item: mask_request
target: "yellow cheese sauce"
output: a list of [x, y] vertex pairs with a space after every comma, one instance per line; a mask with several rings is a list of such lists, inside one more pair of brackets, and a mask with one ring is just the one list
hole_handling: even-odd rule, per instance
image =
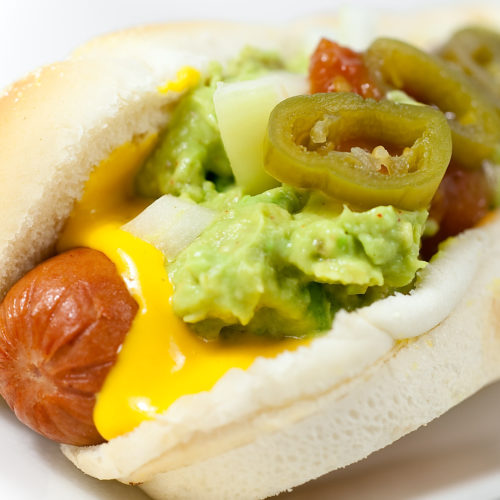
[[176, 76], [176, 80], [166, 82], [163, 86], [159, 87], [158, 90], [161, 94], [165, 94], [171, 91], [179, 92], [183, 91], [188, 88], [191, 88], [197, 85], [200, 80], [200, 73], [195, 69], [191, 67], [187, 66], [182, 68], [177, 72]]
[[121, 226], [147, 206], [147, 202], [134, 198], [132, 194], [132, 176], [154, 147], [156, 136], [151, 137], [122, 145], [96, 168], [88, 181], [83, 198], [76, 206], [58, 243], [58, 252], [75, 247], [89, 247], [103, 252], [113, 261], [139, 306], [139, 310], [127, 335], [115, 365], [111, 370], [97, 398], [93, 419], [99, 432], [108, 440], [132, 430], [140, 423], [164, 411], [180, 396], [208, 390], [231, 368], [247, 369], [258, 356], [273, 357], [284, 350], [297, 348], [306, 341], [286, 340], [282, 341], [254, 340], [239, 344], [225, 344], [219, 341], [207, 342], [200, 339], [173, 312], [170, 301], [172, 290], [165, 267], [163, 255], [153, 246], [122, 230]]

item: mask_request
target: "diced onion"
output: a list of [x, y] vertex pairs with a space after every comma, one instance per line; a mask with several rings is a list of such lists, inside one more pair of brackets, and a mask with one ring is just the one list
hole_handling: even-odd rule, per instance
[[222, 140], [232, 168], [237, 184], [248, 194], [257, 194], [278, 185], [278, 181], [265, 172], [263, 164], [263, 145], [270, 113], [279, 102], [290, 96], [307, 93], [308, 85], [305, 76], [283, 71], [252, 80], [219, 84], [214, 95], [214, 103]]
[[171, 195], [164, 195], [155, 201], [136, 217], [121, 228], [148, 242], [160, 250], [168, 260], [172, 260], [199, 235], [214, 220], [215, 212], [207, 208]]

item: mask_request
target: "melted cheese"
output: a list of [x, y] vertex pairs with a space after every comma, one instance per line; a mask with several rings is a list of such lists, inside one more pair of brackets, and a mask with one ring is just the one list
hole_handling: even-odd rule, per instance
[[176, 80], [166, 82], [163, 86], [159, 87], [158, 91], [163, 94], [167, 93], [171, 91], [180, 92], [187, 88], [191, 88], [195, 86], [199, 83], [200, 77], [200, 73], [195, 69], [191, 67], [187, 66], [182, 68], [178, 71], [176, 76]]
[[173, 312], [170, 301], [172, 290], [165, 267], [163, 255], [153, 246], [121, 230], [121, 226], [146, 207], [146, 202], [133, 198], [131, 178], [154, 146], [156, 137], [152, 136], [140, 142], [127, 143], [116, 150], [91, 175], [82, 198], [73, 211], [58, 244], [58, 251], [80, 246], [90, 247], [103, 252], [115, 263], [130, 292], [140, 306], [117, 359], [98, 395], [94, 413], [95, 424], [102, 436], [108, 440], [132, 430], [140, 423], [164, 411], [180, 396], [208, 390], [231, 368], [245, 369], [259, 356], [272, 357], [287, 349], [292, 349], [304, 343], [295, 340], [275, 341], [263, 340], [234, 344], [225, 344], [217, 341], [208, 343], [198, 338]]

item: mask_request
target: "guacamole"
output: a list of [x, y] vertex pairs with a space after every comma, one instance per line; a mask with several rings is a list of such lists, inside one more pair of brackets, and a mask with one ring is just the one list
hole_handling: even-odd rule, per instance
[[390, 206], [379, 206], [366, 211], [357, 211], [314, 191], [281, 186], [254, 196], [242, 196], [240, 188], [235, 185], [230, 164], [224, 150], [215, 115], [213, 96], [217, 82], [251, 78], [285, 67], [278, 56], [253, 49], [246, 49], [237, 60], [233, 61], [223, 70], [220, 65], [214, 65], [208, 78], [184, 96], [173, 112], [170, 123], [157, 149], [138, 174], [136, 183], [137, 193], [153, 198], [168, 193], [201, 203], [217, 212], [216, 220], [167, 266], [174, 289], [172, 300], [175, 313], [192, 326], [196, 333], [206, 339], [225, 338], [246, 333], [279, 338], [284, 336], [303, 337], [329, 329], [338, 309], [353, 309], [411, 285], [417, 271], [426, 264], [418, 258], [421, 238], [427, 216], [427, 211], [403, 211]]
[[187, 93], [173, 111], [168, 129], [164, 133], [156, 150], [141, 169], [136, 178], [136, 192], [143, 197], [157, 198], [165, 193], [190, 199], [196, 202], [203, 202], [213, 198], [233, 183], [232, 171], [222, 143], [216, 118], [213, 97], [218, 81], [237, 81], [256, 78], [270, 71], [284, 68], [283, 61], [273, 52], [263, 51], [247, 46], [237, 58], [229, 62], [224, 70], [216, 63], [212, 64], [209, 74], [201, 84]]
[[254, 197], [245, 196], [233, 208], [222, 213], [218, 220], [178, 256], [169, 269], [175, 292], [173, 298], [174, 311], [204, 337], [213, 338], [243, 330], [273, 336], [302, 336], [327, 329], [331, 324], [335, 311], [363, 303], [356, 296], [376, 288], [379, 296], [392, 289], [407, 286], [424, 263], [418, 259], [420, 238], [427, 215], [427, 211], [405, 212], [389, 206], [377, 207], [365, 212], [355, 212], [334, 202], [330, 202], [316, 194], [281, 186]]
[[188, 198], [199, 203], [213, 196], [216, 192], [232, 182], [232, 172], [219, 134], [213, 101], [213, 94], [215, 90], [215, 82], [203, 85], [189, 92], [174, 110], [169, 126], [154, 153], [141, 170], [136, 179], [137, 192], [143, 196], [155, 198], [167, 193]]

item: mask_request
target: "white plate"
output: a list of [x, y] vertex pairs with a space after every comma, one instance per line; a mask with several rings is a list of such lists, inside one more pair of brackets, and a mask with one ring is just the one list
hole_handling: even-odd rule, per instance
[[[486, 389], [428, 426], [404, 438], [394, 445], [343, 471], [335, 472], [279, 497], [288, 500], [337, 498], [345, 500], [400, 499], [491, 499], [500, 497], [500, 383]], [[118, 0], [69, 1], [65, 0], [0, 0], [0, 88], [37, 66], [62, 58], [74, 47], [97, 34], [136, 24], [177, 19], [208, 18], [279, 21], [331, 9], [333, 5], [346, 2], [319, 0], [272, 2], [261, 0], [241, 3], [222, 0], [173, 2]], [[46, 441], [20, 424], [0, 399], [0, 498], [21, 500], [88, 500], [92, 499], [119, 500], [137, 500], [147, 498], [139, 490], [113, 482], [99, 482], [80, 473], [62, 456], [56, 444]], [[376, 2], [357, 0], [356, 5], [377, 5], [402, 8], [401, 0], [388, 0]], [[404, 3], [404, 7], [448, 3], [453, 1], [413, 0]]]

